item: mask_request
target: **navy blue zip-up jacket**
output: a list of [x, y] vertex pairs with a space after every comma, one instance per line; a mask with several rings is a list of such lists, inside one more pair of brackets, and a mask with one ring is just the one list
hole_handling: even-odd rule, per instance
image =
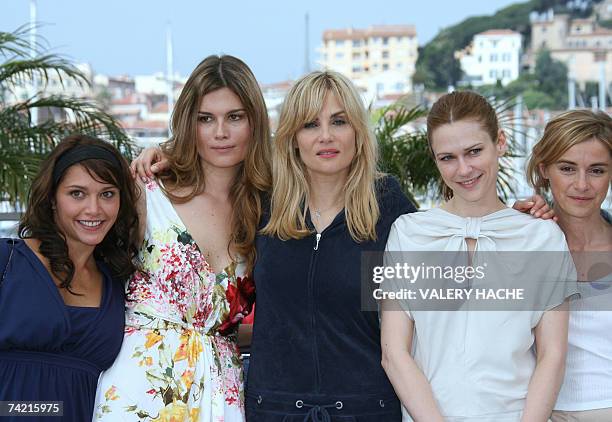
[[[377, 182], [378, 200], [381, 215], [377, 224], [377, 240], [357, 243], [351, 237], [346, 224], [344, 212], [339, 213], [322, 234], [316, 251], [316, 233], [298, 240], [282, 241], [276, 238], [259, 235], [256, 240], [257, 256], [254, 272], [257, 305], [248, 376], [248, 397], [256, 397], [270, 393], [281, 393], [285, 396], [299, 398], [316, 396], [322, 400], [375, 394], [395, 398], [395, 393], [381, 365], [381, 353], [378, 313], [361, 311], [361, 253], [367, 251], [384, 251], [390, 228], [397, 217], [416, 210], [401, 191], [398, 181], [390, 177], [384, 177]], [[312, 225], [307, 215], [307, 224]]]

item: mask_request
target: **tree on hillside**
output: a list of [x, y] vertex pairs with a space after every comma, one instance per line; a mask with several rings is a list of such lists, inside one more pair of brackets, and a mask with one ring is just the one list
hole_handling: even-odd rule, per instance
[[[37, 172], [41, 161], [52, 148], [64, 137], [76, 131], [109, 140], [127, 157], [131, 158], [135, 146], [113, 117], [101, 110], [98, 105], [90, 101], [61, 95], [45, 95], [44, 91], [51, 75], [56, 74], [62, 84], [71, 79], [82, 86], [89, 84], [85, 76], [71, 63], [57, 54], [52, 54], [39, 42], [36, 46], [36, 55], [31, 58], [28, 38], [30, 27], [23, 26], [12, 32], [0, 32], [0, 96], [0, 201], [8, 200], [13, 205], [25, 203], [27, 193], [33, 177]], [[33, 97], [22, 97], [34, 78], [38, 81], [39, 92]], [[56, 119], [50, 117], [42, 121], [32, 122], [32, 110], [39, 110], [40, 115], [59, 116], [64, 117]]]
[[571, 14], [576, 17], [589, 16], [593, 5], [603, 0], [585, 0], [571, 3], [572, 7], [568, 8], [569, 1], [565, 0], [531, 0], [526, 2], [513, 4], [498, 11], [493, 16], [484, 16], [470, 17], [459, 23], [442, 30], [429, 42], [419, 50], [414, 79], [415, 83], [423, 83], [427, 88], [437, 90], [445, 90], [449, 84], [455, 84], [461, 77], [460, 64], [454, 57], [455, 51], [465, 48], [472, 40], [475, 34], [491, 29], [510, 29], [522, 33], [524, 45], [529, 45], [531, 37], [531, 31], [530, 14], [535, 11], [542, 12], [552, 9], [557, 13], [562, 12]]
[[565, 64], [552, 58], [550, 51], [544, 49], [537, 53], [535, 69], [535, 76], [538, 82], [538, 91], [546, 93], [552, 97], [556, 105], [562, 107], [566, 105], [567, 101], [568, 69]]

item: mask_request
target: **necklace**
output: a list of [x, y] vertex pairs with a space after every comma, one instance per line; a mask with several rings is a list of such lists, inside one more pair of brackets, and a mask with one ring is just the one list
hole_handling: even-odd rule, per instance
[[322, 226], [321, 219], [323, 214], [328, 212], [331, 210], [333, 210], [339, 206], [340, 202], [341, 201], [338, 201], [331, 206], [327, 208], [322, 210], [313, 206], [310, 206], [311, 211], [316, 221], [316, 224], [314, 220], [313, 223], [318, 232], [322, 231], [323, 227]]

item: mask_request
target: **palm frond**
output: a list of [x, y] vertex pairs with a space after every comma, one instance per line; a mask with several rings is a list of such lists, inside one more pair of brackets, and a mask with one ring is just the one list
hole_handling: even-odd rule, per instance
[[[442, 186], [442, 181], [434, 160], [430, 153], [426, 134], [423, 129], [414, 129], [410, 132], [401, 133], [401, 129], [411, 122], [427, 115], [428, 110], [418, 107], [409, 109], [398, 103], [381, 110], [375, 123], [375, 134], [378, 141], [380, 156], [380, 170], [393, 175], [398, 179], [405, 194], [418, 206], [415, 195], [421, 195], [434, 196], [441, 200]], [[517, 139], [519, 135], [526, 136], [526, 130], [521, 130], [517, 128], [519, 122], [525, 128], [523, 116], [514, 116], [510, 112], [515, 105], [515, 98], [499, 101], [491, 97], [489, 100], [494, 107], [499, 117], [500, 126], [506, 134], [508, 150], [505, 156], [501, 159], [497, 183], [498, 192], [503, 199], [507, 200], [516, 194], [514, 176], [516, 172], [511, 159], [524, 156], [523, 146], [518, 144]]]
[[34, 80], [36, 80], [41, 90], [44, 90], [48, 83], [50, 74], [55, 73], [63, 87], [64, 80], [69, 79], [81, 86], [86, 86], [90, 85], [90, 81], [75, 66], [65, 59], [54, 55], [44, 55], [30, 59], [12, 59], [3, 63], [0, 67], [0, 85], [6, 85], [8, 89], [16, 85], [22, 86]]
[[[69, 61], [58, 55], [44, 52], [42, 43], [37, 39], [35, 47], [37, 55], [30, 58], [29, 34], [31, 26], [25, 25], [12, 32], [0, 32], [0, 56], [6, 59], [0, 63], [0, 143], [0, 200], [9, 200], [13, 205], [24, 204], [27, 198], [27, 192], [42, 160], [62, 138], [73, 133], [81, 133], [109, 140], [116, 146], [126, 158], [131, 159], [135, 152], [135, 144], [125, 133], [117, 121], [90, 100], [59, 95], [47, 95], [44, 91], [52, 75], [57, 77], [62, 86], [68, 79], [83, 87], [90, 83], [84, 74]], [[6, 102], [6, 93], [26, 86], [36, 79], [41, 90], [32, 98], [24, 100], [13, 98], [11, 103]], [[31, 116], [34, 109], [39, 109], [39, 115], [50, 115], [45, 121], [33, 122]]]

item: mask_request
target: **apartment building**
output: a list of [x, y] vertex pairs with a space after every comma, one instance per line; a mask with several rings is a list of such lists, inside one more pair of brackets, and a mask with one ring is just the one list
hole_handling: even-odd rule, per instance
[[462, 84], [476, 86], [495, 84], [500, 81], [502, 85], [506, 85], [519, 77], [522, 43], [522, 35], [512, 30], [506, 29], [492, 29], [475, 35], [472, 41], [465, 49], [455, 52], [455, 57], [459, 60], [464, 75]]
[[378, 25], [363, 29], [354, 29], [324, 30], [322, 46], [318, 49], [320, 56], [319, 64], [324, 69], [331, 69], [342, 73], [350, 78], [359, 87], [365, 91], [373, 91], [374, 96], [379, 97], [383, 95], [397, 93], [407, 93], [412, 91], [412, 80], [418, 55], [418, 41], [415, 27], [411, 25]]
[[[530, 62], [533, 66], [537, 52], [543, 48], [548, 49], [554, 59], [564, 62], [568, 67], [569, 74], [582, 89], [587, 82], [599, 82], [603, 71], [609, 90], [612, 82], [612, 30], [599, 26], [594, 16], [587, 19], [571, 19], [570, 15], [564, 14], [555, 14], [550, 11], [540, 15], [535, 14], [531, 17], [532, 31]], [[612, 2], [608, 0], [603, 5], [608, 5]]]

